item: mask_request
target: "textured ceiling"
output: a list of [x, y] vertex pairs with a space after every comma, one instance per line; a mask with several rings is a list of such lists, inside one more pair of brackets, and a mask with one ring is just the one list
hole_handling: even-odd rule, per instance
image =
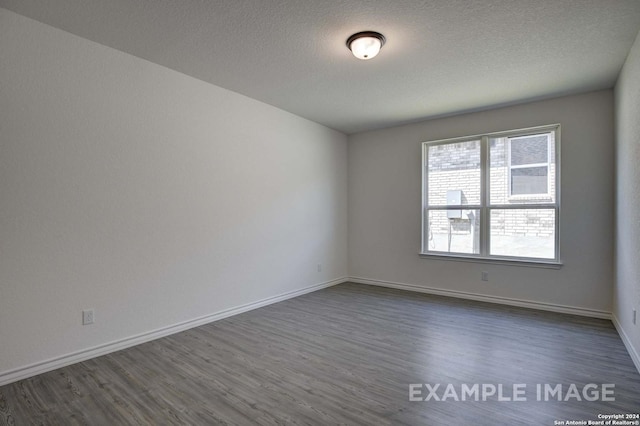
[[[303, 0], [0, 0], [2, 7], [50, 25], [259, 100], [346, 133], [374, 129], [439, 116], [548, 97], [612, 87], [640, 27], [640, 0], [631, 0]], [[370, 29], [383, 33], [388, 39], [379, 56], [367, 62], [353, 58], [344, 43], [349, 34]]]

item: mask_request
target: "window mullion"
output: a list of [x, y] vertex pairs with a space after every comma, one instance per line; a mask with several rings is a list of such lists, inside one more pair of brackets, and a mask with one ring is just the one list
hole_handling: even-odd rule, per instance
[[490, 234], [489, 223], [489, 211], [488, 207], [490, 202], [489, 185], [490, 174], [489, 153], [489, 136], [483, 136], [481, 140], [481, 148], [480, 153], [481, 181], [480, 185], [481, 189], [481, 205], [480, 214], [481, 224], [479, 236], [480, 256], [487, 257], [489, 253]]
[[428, 226], [428, 190], [429, 192], [428, 183], [428, 146], [424, 144], [422, 146], [422, 184], [423, 188], [422, 195], [422, 218], [421, 229], [422, 233], [421, 240], [421, 251], [425, 253], [428, 249], [428, 235], [429, 231]]

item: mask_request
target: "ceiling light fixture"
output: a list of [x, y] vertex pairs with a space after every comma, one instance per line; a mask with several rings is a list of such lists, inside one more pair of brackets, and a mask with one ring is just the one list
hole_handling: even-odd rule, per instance
[[352, 52], [355, 57], [359, 59], [366, 60], [370, 59], [376, 56], [386, 41], [385, 37], [381, 33], [370, 31], [365, 31], [354, 34], [348, 38], [346, 42], [347, 46]]

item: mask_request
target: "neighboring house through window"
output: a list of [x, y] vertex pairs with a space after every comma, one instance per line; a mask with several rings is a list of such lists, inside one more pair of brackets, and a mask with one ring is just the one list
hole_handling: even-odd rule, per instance
[[509, 154], [509, 183], [510, 195], [514, 196], [523, 195], [548, 195], [549, 191], [549, 177], [550, 133], [527, 136], [512, 137], [508, 138]]
[[559, 125], [534, 128], [429, 142], [423, 143], [423, 234], [422, 255], [448, 256], [543, 263], [559, 263]]

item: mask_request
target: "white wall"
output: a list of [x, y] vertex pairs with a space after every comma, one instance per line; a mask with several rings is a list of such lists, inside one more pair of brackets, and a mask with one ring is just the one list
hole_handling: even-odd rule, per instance
[[[616, 223], [615, 266], [614, 305], [613, 312], [620, 331], [631, 352], [637, 367], [640, 369], [640, 299], [640, 33], [630, 52], [615, 88], [616, 136]], [[632, 321], [633, 309], [638, 310], [638, 319], [635, 326]]]
[[[428, 121], [382, 130], [351, 135], [349, 139], [349, 271], [351, 277], [417, 286], [580, 308], [588, 314], [611, 312], [613, 265], [612, 253], [613, 243], [613, 92], [606, 90], [583, 95], [567, 97]], [[561, 189], [562, 193], [561, 220], [561, 256], [564, 266], [559, 270], [419, 258], [421, 238], [421, 142], [425, 141], [550, 124], [561, 123]], [[489, 282], [481, 282], [481, 271], [489, 271]]]
[[[240, 305], [347, 276], [347, 148], [345, 135], [270, 106], [0, 9], [0, 377], [25, 366]], [[96, 324], [81, 327], [81, 309], [95, 308]]]

